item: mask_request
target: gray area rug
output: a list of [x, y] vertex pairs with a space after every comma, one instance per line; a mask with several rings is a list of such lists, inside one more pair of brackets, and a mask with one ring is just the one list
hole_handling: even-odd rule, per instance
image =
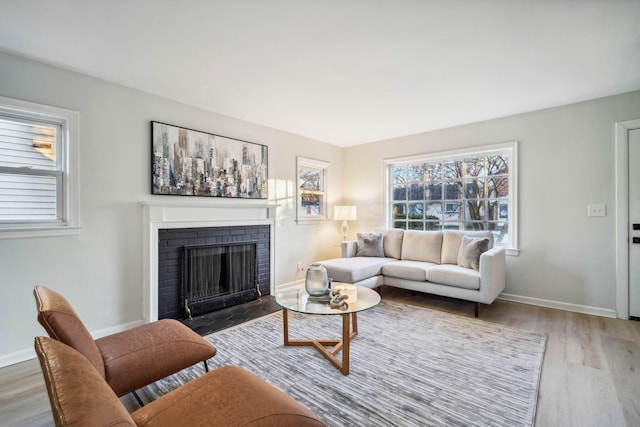
[[[255, 373], [319, 414], [329, 426], [531, 426], [534, 422], [542, 362], [546, 344], [546, 336], [469, 318], [396, 303], [382, 301], [376, 308], [358, 314], [359, 335], [352, 341], [350, 375], [344, 376], [312, 347], [283, 347], [282, 314], [278, 312], [206, 337], [217, 347], [218, 353], [208, 364], [213, 367], [229, 364], [241, 366]], [[315, 316], [289, 313], [290, 339], [338, 339], [341, 332], [341, 316]], [[203, 369], [201, 364], [146, 387], [149, 396], [155, 398], [202, 374]]]

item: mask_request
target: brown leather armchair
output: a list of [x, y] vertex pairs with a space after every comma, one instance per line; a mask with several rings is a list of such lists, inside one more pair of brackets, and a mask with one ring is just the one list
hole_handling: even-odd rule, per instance
[[119, 397], [132, 392], [142, 406], [142, 403], [134, 391], [140, 388], [197, 363], [204, 362], [207, 371], [206, 360], [216, 355], [216, 348], [203, 338], [176, 320], [166, 319], [150, 323], [125, 331], [94, 340], [91, 335], [67, 300], [57, 292], [42, 286], [35, 286], [34, 291], [38, 313], [38, 321], [52, 338], [71, 346], [85, 356]]
[[43, 373], [56, 426], [87, 426], [100, 427], [129, 426], [160, 427], [193, 426], [304, 427], [320, 427], [325, 425], [317, 415], [284, 393], [244, 369], [233, 366], [220, 367], [172, 391], [130, 414], [104, 379], [91, 363], [76, 350], [60, 342], [44, 337], [35, 337], [35, 348]]

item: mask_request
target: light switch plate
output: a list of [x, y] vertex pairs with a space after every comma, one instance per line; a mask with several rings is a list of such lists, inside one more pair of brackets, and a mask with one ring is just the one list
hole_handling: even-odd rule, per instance
[[589, 204], [588, 207], [588, 216], [591, 217], [602, 217], [606, 216], [606, 205], [604, 204]]

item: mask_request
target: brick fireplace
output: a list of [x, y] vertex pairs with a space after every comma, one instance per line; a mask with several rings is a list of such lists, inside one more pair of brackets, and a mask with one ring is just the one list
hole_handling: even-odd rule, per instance
[[[163, 202], [143, 202], [144, 244], [145, 283], [144, 294], [145, 321], [154, 321], [165, 317], [184, 318], [184, 307], [177, 307], [182, 297], [182, 290], [166, 290], [161, 282], [182, 280], [182, 266], [179, 273], [176, 263], [162, 268], [173, 272], [173, 279], [164, 278], [160, 270], [165, 258], [179, 258], [178, 264], [182, 264], [183, 258], [175, 251], [170, 255], [161, 248], [161, 241], [168, 247], [168, 239], [173, 240], [172, 246], [181, 247], [180, 251], [184, 254], [184, 246], [217, 246], [227, 243], [250, 243], [256, 245], [256, 253], [260, 259], [256, 261], [255, 281], [263, 295], [274, 293], [274, 269], [275, 211], [277, 205], [262, 201], [217, 199], [213, 200], [186, 202], [177, 201]], [[225, 291], [220, 301], [216, 303], [219, 309], [235, 302]], [[165, 294], [172, 294], [173, 303], [165, 304]], [[251, 291], [246, 290], [241, 298], [252, 298]]]
[[158, 229], [158, 319], [168, 318], [181, 319], [199, 315], [251, 301], [270, 293], [270, 229], [269, 225], [242, 225], [209, 227]]

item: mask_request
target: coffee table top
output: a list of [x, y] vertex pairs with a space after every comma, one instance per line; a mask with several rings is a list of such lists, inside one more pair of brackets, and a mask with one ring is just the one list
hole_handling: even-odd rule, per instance
[[348, 309], [344, 310], [331, 308], [328, 302], [324, 302], [308, 301], [309, 296], [306, 291], [303, 283], [276, 293], [275, 299], [276, 303], [285, 309], [301, 313], [312, 314], [330, 315], [354, 313], [372, 308], [380, 302], [380, 295], [374, 290], [361, 286], [356, 286], [357, 292], [357, 302], [348, 303]]

